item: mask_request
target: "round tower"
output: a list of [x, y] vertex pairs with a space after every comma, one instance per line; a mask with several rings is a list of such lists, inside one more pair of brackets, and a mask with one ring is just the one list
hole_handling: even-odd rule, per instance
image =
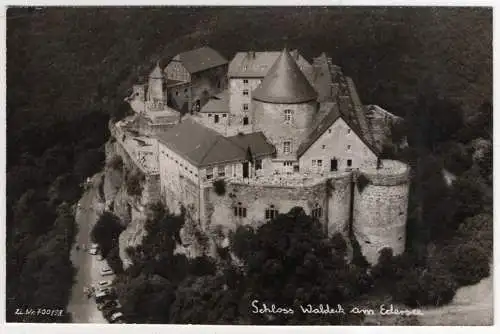
[[288, 51], [284, 49], [261, 83], [252, 94], [253, 126], [253, 131], [261, 131], [277, 147], [277, 158], [295, 160], [288, 157], [291, 155], [295, 156], [295, 152], [302, 141], [311, 125], [317, 109], [317, 94]]
[[409, 192], [410, 172], [409, 166], [401, 162], [393, 160], [382, 160], [381, 168], [362, 169], [355, 176], [353, 203], [353, 233], [360, 246], [362, 253], [370, 264], [377, 264], [380, 250], [386, 247], [392, 248], [394, 255], [403, 253], [405, 249], [406, 227]]
[[147, 96], [147, 100], [155, 104], [159, 103], [163, 103], [164, 99], [164, 91], [163, 93], [164, 79], [163, 74], [158, 61], [156, 66], [150, 74], [149, 76], [148, 85]]

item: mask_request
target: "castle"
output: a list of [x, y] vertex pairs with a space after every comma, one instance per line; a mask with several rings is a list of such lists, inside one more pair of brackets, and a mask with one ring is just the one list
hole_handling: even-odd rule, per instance
[[126, 98], [135, 114], [109, 126], [122, 155], [134, 163], [146, 176], [144, 195], [145, 201], [161, 200], [170, 209], [176, 211], [185, 208], [189, 218], [201, 231], [210, 231], [216, 227], [226, 233], [243, 224], [259, 225], [298, 205], [321, 222], [328, 236], [340, 231], [346, 238], [355, 237], [363, 254], [370, 263], [375, 263], [382, 248], [391, 247], [396, 255], [404, 251], [409, 187], [409, 167], [400, 161], [380, 159], [382, 143], [389, 139], [387, 128], [399, 118], [379, 107], [362, 105], [352, 80], [323, 53], [310, 64], [297, 50], [276, 52], [238, 52], [229, 63], [213, 49], [205, 47], [176, 55], [163, 70], [158, 62], [145, 83], [135, 85], [131, 96]]

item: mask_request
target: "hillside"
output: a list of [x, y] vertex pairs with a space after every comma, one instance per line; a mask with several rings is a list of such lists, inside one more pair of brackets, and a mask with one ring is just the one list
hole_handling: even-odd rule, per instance
[[34, 11], [18, 8], [8, 9], [7, 53], [8, 69], [8, 109], [9, 123], [18, 126], [25, 123], [27, 118], [37, 122], [40, 118], [75, 116], [95, 108], [105, 111], [107, 98], [122, 97], [140, 67], [149, 66], [152, 56], [161, 53], [166, 59], [180, 51], [208, 43], [229, 58], [237, 51], [252, 49], [281, 49], [287, 37], [289, 46], [300, 48], [307, 57], [316, 56], [325, 51], [355, 79], [364, 101], [389, 106], [399, 106], [405, 98], [410, 98], [423, 86], [431, 82], [439, 92], [454, 98], [459, 97], [469, 104], [491, 98], [492, 60], [492, 14], [490, 9], [444, 8], [439, 9], [413, 8], [376, 9], [356, 8], [187, 8], [53, 8]]

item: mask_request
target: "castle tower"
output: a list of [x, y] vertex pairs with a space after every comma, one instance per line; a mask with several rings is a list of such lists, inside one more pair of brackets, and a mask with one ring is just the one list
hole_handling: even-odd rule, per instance
[[253, 122], [253, 131], [262, 131], [265, 135], [277, 148], [277, 160], [295, 160], [297, 148], [304, 138], [311, 124], [317, 109], [317, 93], [304, 75], [291, 55], [285, 48], [262, 81], [252, 94]]
[[378, 262], [380, 250], [386, 247], [392, 248], [394, 255], [403, 253], [405, 249], [406, 227], [410, 180], [409, 173], [409, 166], [402, 162], [391, 160], [382, 160], [382, 168], [361, 169], [355, 178], [353, 202], [353, 233], [360, 246], [362, 253], [370, 264], [374, 264]]
[[156, 66], [150, 74], [148, 82], [147, 99], [152, 105], [156, 105], [164, 103], [164, 91], [163, 93], [164, 79], [163, 74], [158, 61]]

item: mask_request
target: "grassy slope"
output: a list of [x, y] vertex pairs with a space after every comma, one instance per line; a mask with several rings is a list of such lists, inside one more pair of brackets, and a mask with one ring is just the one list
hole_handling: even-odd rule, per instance
[[39, 122], [55, 117], [76, 116], [92, 109], [107, 110], [109, 101], [105, 97], [121, 98], [138, 74], [142, 74], [160, 53], [167, 58], [180, 51], [205, 44], [211, 45], [229, 58], [238, 50], [281, 49], [287, 36], [289, 47], [297, 47], [309, 58], [325, 51], [354, 78], [364, 103], [377, 103], [397, 110], [408, 99], [412, 99], [422, 87], [432, 87], [446, 96], [464, 101], [469, 108], [484, 99], [491, 99], [492, 79], [492, 12], [484, 9], [403, 9], [327, 8], [317, 7], [312, 9], [304, 8], [214, 8], [202, 9], [180, 8], [147, 9], [105, 8], [53, 8], [30, 13], [25, 9], [9, 9], [8, 14], [7, 37], [8, 111], [9, 131], [29, 121]]

